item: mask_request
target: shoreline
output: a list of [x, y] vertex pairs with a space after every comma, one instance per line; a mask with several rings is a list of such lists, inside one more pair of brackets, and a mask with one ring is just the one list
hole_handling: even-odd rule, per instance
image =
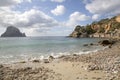
[[[71, 53], [66, 52], [62, 53], [58, 53], [57, 55], [51, 54], [47, 56], [40, 55], [42, 56], [38, 57], [29, 57], [22, 60], [22, 59], [16, 61], [6, 62], [8, 63], [1, 62], [0, 64], [9, 64], [7, 65], [11, 64], [23, 62], [31, 62], [35, 60], [39, 60], [41, 62], [45, 59], [49, 59], [50, 56], [55, 57], [53, 58], [57, 59], [62, 56], [66, 56], [75, 55], [81, 56], [80, 55], [93, 53], [97, 52], [102, 51], [108, 48], [108, 46], [103, 46], [98, 44], [94, 44], [95, 45], [90, 45], [86, 46], [82, 45], [85, 47], [98, 47], [98, 45], [99, 45], [100, 49], [97, 49], [99, 48], [89, 51], [91, 50], [87, 51], [83, 51]], [[25, 54], [25, 56], [26, 56], [26, 55]]]
[[0, 76], [0, 80], [17, 80], [15, 79], [24, 80], [28, 79], [31, 80], [119, 80], [120, 78], [120, 42], [116, 42], [111, 48], [106, 48], [106, 49], [91, 53], [78, 55], [79, 54], [68, 55], [64, 55], [60, 57], [56, 58], [52, 57], [52, 56], [48, 58], [50, 59], [45, 59], [42, 61], [38, 60], [34, 60], [29, 62], [20, 62], [9, 64], [1, 64], [0, 67], [0, 74], [3, 74]]

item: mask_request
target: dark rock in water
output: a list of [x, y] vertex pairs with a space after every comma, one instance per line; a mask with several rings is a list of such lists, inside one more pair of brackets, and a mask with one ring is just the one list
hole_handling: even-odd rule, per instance
[[89, 46], [97, 46], [97, 44], [89, 43], [91, 44], [83, 44], [84, 47]]
[[100, 44], [104, 46], [107, 45], [111, 44], [109, 40], [103, 40], [99, 42]]
[[89, 46], [89, 44], [85, 44], [82, 46]]
[[10, 26], [8, 27], [7, 27], [6, 31], [0, 36], [3, 37], [26, 37], [25, 33], [21, 33], [19, 29], [15, 27], [11, 26]]
[[99, 41], [99, 44], [104, 46], [111, 45], [115, 43], [115, 41], [111, 40], [101, 40], [103, 41]]
[[91, 43], [90, 43], [91, 46], [95, 44]]

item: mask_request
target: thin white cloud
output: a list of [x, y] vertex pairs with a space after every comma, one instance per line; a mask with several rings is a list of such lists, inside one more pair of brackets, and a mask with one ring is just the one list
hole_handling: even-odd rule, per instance
[[0, 3], [0, 7], [7, 7], [18, 4], [20, 3], [28, 1], [26, 2], [33, 2], [30, 0], [1, 0]]
[[77, 21], [84, 21], [88, 19], [89, 17], [84, 14], [80, 12], [75, 12], [70, 15], [70, 20]]
[[103, 14], [101, 15], [105, 14], [110, 15], [108, 14], [112, 15], [120, 13], [120, 0], [87, 0], [88, 2], [87, 1], [85, 8], [86, 6], [86, 8], [90, 13], [97, 14]]
[[94, 14], [92, 17], [93, 20], [97, 20], [100, 16], [99, 14]]
[[57, 16], [59, 15], [63, 15], [65, 12], [65, 7], [62, 5], [58, 5], [55, 9], [51, 10], [51, 13]]
[[41, 0], [39, 1], [45, 2], [47, 0]]
[[22, 2], [20, 1], [22, 0], [1, 0], [0, 3], [0, 7], [3, 6], [1, 7], [8, 6], [14, 5]]
[[53, 2], [57, 2], [61, 3], [65, 1], [66, 0], [50, 0]]
[[69, 17], [69, 20], [67, 21], [66, 26], [74, 26], [80, 22], [81, 21], [85, 21], [89, 19], [90, 19], [90, 17], [80, 12], [76, 12], [72, 13]]

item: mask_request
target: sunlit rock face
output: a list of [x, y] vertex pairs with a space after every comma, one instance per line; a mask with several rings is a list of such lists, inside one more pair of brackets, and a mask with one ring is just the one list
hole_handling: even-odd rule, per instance
[[116, 21], [119, 22], [120, 22], [120, 16], [119, 14], [116, 18]]

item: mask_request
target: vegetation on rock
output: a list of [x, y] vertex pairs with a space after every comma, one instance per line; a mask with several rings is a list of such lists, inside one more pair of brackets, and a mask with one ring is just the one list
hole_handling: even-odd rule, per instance
[[[70, 37], [89, 37], [89, 35], [93, 34], [97, 34], [95, 33], [100, 34], [110, 34], [110, 35], [115, 33], [116, 29], [117, 30], [120, 30], [120, 20], [119, 22], [120, 16], [116, 16], [114, 17], [113, 17], [109, 19], [110, 18], [103, 19], [99, 21], [92, 22], [91, 24], [86, 24], [88, 25], [84, 26], [77, 25], [75, 29], [72, 33], [71, 35], [70, 33]], [[116, 31], [118, 32], [120, 31]], [[87, 35], [84, 35], [85, 34]]]

